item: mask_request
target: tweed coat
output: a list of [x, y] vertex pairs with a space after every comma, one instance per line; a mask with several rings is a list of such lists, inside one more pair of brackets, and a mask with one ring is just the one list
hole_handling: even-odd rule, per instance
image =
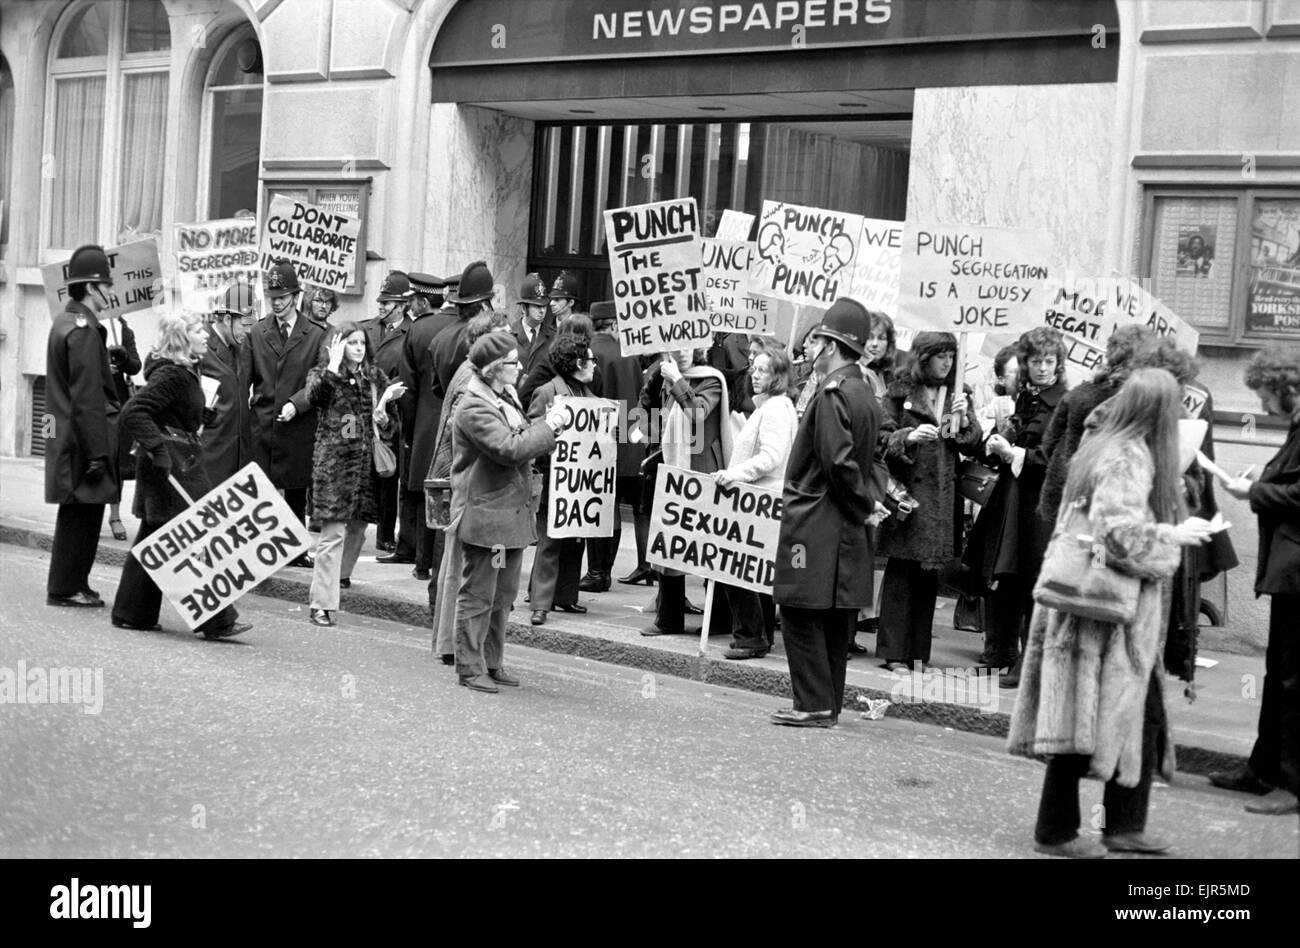
[[[1135, 787], [1140, 779], [1145, 700], [1148, 687], [1163, 688], [1160, 675], [1151, 675], [1161, 652], [1167, 621], [1169, 580], [1181, 561], [1181, 547], [1173, 540], [1173, 526], [1157, 523], [1148, 503], [1155, 472], [1150, 452], [1141, 441], [1126, 440], [1109, 445], [1096, 464], [1087, 509], [1092, 535], [1105, 549], [1107, 566], [1142, 580], [1135, 621], [1128, 625], [1116, 625], [1070, 615], [1036, 605], [1031, 619], [1018, 699], [1012, 714], [1008, 743], [1011, 754], [1022, 756], [1073, 754], [1091, 757], [1090, 773], [1103, 781], [1113, 778], [1122, 786]], [[1166, 781], [1173, 775], [1173, 747], [1165, 715], [1165, 729], [1157, 743], [1157, 768]], [[1073, 510], [1065, 507], [1057, 524], [1058, 530]]]
[[[312, 473], [312, 518], [319, 523], [359, 520], [376, 523], [378, 516], [377, 503], [378, 475], [374, 472], [373, 455], [374, 430], [373, 413], [377, 392], [381, 396], [387, 384], [386, 376], [375, 366], [362, 375], [353, 375], [349, 370], [339, 375], [321, 364], [309, 372], [306, 388], [307, 398], [318, 414]], [[390, 401], [384, 432], [396, 424], [396, 408]]]

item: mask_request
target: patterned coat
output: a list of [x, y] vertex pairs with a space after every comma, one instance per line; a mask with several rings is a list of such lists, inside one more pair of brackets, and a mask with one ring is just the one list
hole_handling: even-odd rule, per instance
[[[309, 371], [305, 390], [308, 402], [318, 413], [312, 472], [312, 518], [320, 523], [354, 520], [377, 522], [377, 476], [373, 469], [373, 447], [374, 435], [373, 412], [377, 394], [381, 395], [388, 383], [382, 371], [372, 366], [364, 376], [357, 376], [345, 368], [343, 376], [332, 372], [322, 364]], [[396, 424], [396, 407], [390, 402], [385, 430]]]
[[[1032, 616], [1018, 699], [1013, 711], [1007, 745], [1014, 755], [1080, 754], [1091, 757], [1090, 773], [1103, 781], [1115, 778], [1121, 786], [1135, 787], [1140, 777], [1145, 700], [1148, 687], [1162, 688], [1160, 675], [1151, 675], [1160, 654], [1168, 607], [1168, 581], [1181, 561], [1181, 547], [1172, 540], [1172, 526], [1157, 523], [1148, 503], [1154, 476], [1150, 452], [1139, 440], [1112, 443], [1098, 460], [1088, 510], [1092, 534], [1104, 547], [1108, 566], [1143, 579], [1135, 622], [1121, 627], [1036, 606]], [[1168, 781], [1174, 768], [1173, 749], [1166, 723], [1156, 749], [1158, 771]]]

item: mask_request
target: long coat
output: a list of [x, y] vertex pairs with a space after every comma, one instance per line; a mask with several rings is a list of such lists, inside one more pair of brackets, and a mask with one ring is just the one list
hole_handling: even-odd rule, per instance
[[532, 459], [555, 449], [555, 434], [543, 419], [528, 423], [512, 390], [500, 396], [476, 376], [469, 380], [453, 421], [452, 518], [456, 535], [463, 544], [490, 548], [523, 549], [536, 540], [536, 523], [532, 508], [530, 471]]
[[424, 480], [436, 449], [436, 435], [444, 402], [441, 390], [435, 393], [436, 377], [432, 348], [434, 341], [442, 330], [456, 323], [456, 314], [441, 311], [421, 315], [410, 323], [405, 335], [399, 368], [399, 377], [407, 388], [399, 403], [402, 426], [402, 439], [409, 455], [405, 488], [412, 491], [423, 490]]
[[[974, 456], [980, 447], [981, 428], [968, 411], [971, 422], [957, 437], [908, 445], [906, 440], [911, 431], [922, 424], [942, 425], [931, 409], [923, 386], [917, 385], [909, 373], [896, 378], [886, 389], [882, 430], [888, 435], [884, 455], [892, 475], [904, 484], [919, 505], [903, 522], [892, 516], [885, 520], [880, 531], [880, 553], [886, 556], [919, 562], [926, 569], [939, 569], [958, 555], [962, 513], [961, 499], [956, 487], [959, 452]], [[942, 413], [945, 417], [951, 409], [952, 396], [949, 391]]]
[[[637, 405], [642, 384], [642, 364], [640, 356], [623, 356], [616, 338], [608, 332], [597, 332], [592, 336], [590, 347], [597, 364], [597, 376], [600, 380], [600, 388], [596, 388], [594, 378], [592, 388], [601, 397], [619, 402], [621, 430], [631, 430], [627, 417]], [[622, 437], [618, 446], [616, 476], [621, 477], [636, 477], [647, 453], [644, 442], [633, 443], [629, 438]]]
[[849, 609], [872, 605], [873, 598], [873, 552], [866, 522], [879, 499], [871, 474], [881, 415], [880, 406], [854, 363], [829, 374], [810, 403], [797, 430], [785, 473], [783, 508], [774, 581], [774, 598], [778, 604], [811, 609]]
[[[123, 407], [120, 427], [124, 435], [139, 443], [133, 513], [147, 524], [160, 526], [185, 511], [189, 505], [170, 482], [169, 474], [194, 501], [211, 490], [213, 483], [208, 473], [198, 432], [203, 420], [204, 400], [198, 369], [149, 356], [144, 369], [146, 383]], [[171, 470], [165, 474], [154, 467], [153, 457], [164, 450], [171, 459]]]
[[1047, 461], [1047, 465], [1039, 501], [1038, 515], [1048, 523], [1055, 523], [1061, 499], [1068, 477], [1069, 463], [1077, 450], [1085, 430], [1085, 423], [1094, 409], [1117, 392], [1119, 386], [1109, 379], [1084, 381], [1062, 397], [1051, 417], [1041, 443], [1041, 450]]
[[[377, 493], [378, 485], [373, 463], [374, 431], [373, 412], [377, 393], [381, 395], [387, 384], [386, 376], [375, 366], [363, 375], [337, 374], [321, 364], [309, 372], [306, 389], [307, 396], [318, 416], [313, 458], [312, 489], [312, 518], [319, 523], [359, 520], [376, 523], [378, 516]], [[387, 423], [380, 428], [385, 431], [396, 421], [394, 408], [390, 403]]]
[[[276, 487], [286, 489], [301, 489], [312, 485], [313, 455], [316, 433], [316, 413], [306, 395], [307, 374], [317, 364], [328, 330], [299, 313], [287, 343], [282, 343], [274, 314], [266, 316], [254, 326], [240, 352], [241, 367], [253, 389], [252, 424], [253, 456]], [[294, 419], [286, 423], [275, 421], [282, 407], [292, 401], [297, 413]]]
[[1249, 493], [1249, 502], [1259, 521], [1259, 556], [1255, 590], [1258, 595], [1300, 595], [1300, 421], [1293, 421], [1287, 439], [1278, 453], [1267, 465]]
[[[527, 380], [538, 364], [549, 361], [551, 343], [556, 333], [556, 321], [548, 309], [542, 321], [535, 330], [530, 342], [523, 328], [523, 316], [512, 318], [509, 322], [509, 328], [516, 338], [520, 363], [520, 379]], [[521, 404], [531, 404], [531, 398], [525, 399], [521, 390]]]
[[[1108, 624], [1036, 606], [1032, 615], [1018, 698], [1011, 719], [1008, 748], [1015, 755], [1077, 754], [1091, 757], [1090, 773], [1103, 781], [1114, 777], [1121, 786], [1137, 785], [1141, 770], [1145, 700], [1148, 686], [1163, 691], [1160, 675], [1151, 675], [1161, 649], [1167, 614], [1167, 581], [1181, 561], [1181, 548], [1172, 540], [1172, 526], [1157, 523], [1148, 503], [1155, 470], [1148, 448], [1139, 441], [1113, 442], [1098, 459], [1088, 509], [1091, 533], [1105, 548], [1107, 567], [1142, 579], [1136, 618], [1131, 625]], [[1156, 744], [1157, 766], [1165, 780], [1171, 778], [1175, 760], [1164, 714], [1165, 728]]]
[[215, 420], [204, 428], [202, 437], [206, 468], [215, 485], [223, 482], [248, 464], [252, 457], [248, 377], [242, 373], [238, 346], [224, 342], [214, 329], [208, 328], [208, 348], [200, 364], [200, 374], [218, 382]]
[[[111, 371], [118, 404], [124, 406], [134, 392], [133, 377], [141, 372], [142, 362], [138, 352], [135, 335], [122, 316], [101, 322], [106, 331], [106, 344], [109, 350]], [[118, 461], [120, 478], [124, 481], [134, 478], [135, 459], [131, 452], [133, 441], [119, 432], [118, 439]], [[118, 361], [114, 363], [112, 349], [120, 346], [121, 352]]]
[[[118, 464], [118, 403], [105, 342], [105, 331], [92, 311], [81, 303], [69, 301], [64, 312], [54, 318], [47, 342], [45, 450], [45, 499], [47, 503], [107, 504], [120, 501], [120, 484]], [[84, 476], [91, 461], [96, 458], [106, 458], [107, 470], [101, 479], [89, 483]]]

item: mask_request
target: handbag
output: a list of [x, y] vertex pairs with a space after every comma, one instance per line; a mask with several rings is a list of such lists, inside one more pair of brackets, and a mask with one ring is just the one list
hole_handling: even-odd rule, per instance
[[[394, 476], [397, 469], [396, 455], [392, 447], [386, 443], [378, 425], [372, 418], [372, 425], [374, 433], [373, 452], [374, 468], [379, 477], [386, 478]], [[372, 383], [375, 404], [379, 404], [379, 397], [377, 387]]]
[[1121, 573], [1107, 565], [1103, 548], [1092, 535], [1084, 501], [1080, 500], [1071, 507], [1069, 514], [1055, 531], [1049, 543], [1033, 594], [1036, 603], [1063, 613], [1107, 623], [1125, 625], [1132, 623], [1136, 615], [1141, 582], [1138, 578]]
[[964, 498], [982, 507], [986, 506], [999, 478], [999, 472], [974, 459], [969, 459], [962, 462], [958, 472], [958, 492]]
[[450, 526], [451, 518], [451, 483], [449, 478], [428, 477], [424, 482], [426, 505], [426, 524], [429, 528], [441, 530], [446, 529]]

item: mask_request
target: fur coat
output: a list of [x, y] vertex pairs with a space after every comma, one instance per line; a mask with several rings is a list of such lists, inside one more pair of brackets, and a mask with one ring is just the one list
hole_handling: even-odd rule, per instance
[[[374, 433], [373, 411], [377, 395], [381, 395], [388, 384], [383, 372], [371, 365], [362, 378], [348, 370], [340, 376], [321, 364], [310, 371], [305, 389], [309, 403], [318, 413], [312, 476], [312, 519], [319, 523], [358, 520], [377, 522], [378, 476], [375, 472], [373, 455]], [[396, 405], [390, 401], [386, 423], [380, 428], [387, 433], [396, 423]]]
[[[1141, 770], [1144, 709], [1148, 686], [1163, 690], [1161, 676], [1152, 674], [1159, 658], [1168, 614], [1168, 580], [1180, 563], [1182, 549], [1172, 538], [1173, 526], [1157, 523], [1147, 502], [1153, 485], [1153, 461], [1144, 443], [1128, 441], [1112, 444], [1098, 460], [1087, 511], [1095, 540], [1104, 545], [1108, 566], [1143, 580], [1134, 623], [1122, 627], [1034, 606], [1018, 698], [1010, 720], [1009, 752], [1022, 756], [1069, 754], [1091, 756], [1090, 774], [1102, 780], [1116, 779], [1121, 786], [1137, 786]], [[1166, 726], [1156, 749], [1157, 770], [1167, 781], [1174, 769], [1173, 746]]]

